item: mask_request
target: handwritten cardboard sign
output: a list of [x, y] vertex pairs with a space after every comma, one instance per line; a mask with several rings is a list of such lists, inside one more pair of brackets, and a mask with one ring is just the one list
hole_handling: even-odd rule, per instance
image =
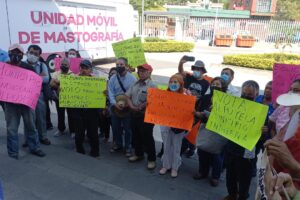
[[0, 99], [1, 101], [25, 105], [33, 109], [35, 109], [38, 99], [40, 95], [42, 82], [42, 78], [35, 73], [31, 71], [23, 69], [19, 67], [14, 66], [4, 63], [0, 62]]
[[194, 118], [193, 114], [196, 98], [193, 96], [189, 96], [172, 92], [160, 90], [159, 89], [150, 88], [148, 91], [147, 101], [148, 103], [146, 110], [145, 117], [145, 122], [162, 125], [186, 130], [191, 130], [192, 128]]
[[128, 63], [131, 67], [135, 68], [139, 65], [146, 63], [146, 61], [142, 44], [141, 39], [142, 38], [137, 37], [135, 38], [130, 39], [115, 43], [112, 44], [114, 52], [116, 57], [124, 57], [128, 59]]
[[233, 96], [227, 94], [219, 91], [214, 91], [213, 100], [213, 108], [208, 121], [206, 128], [217, 133], [247, 149], [251, 151], [256, 144], [259, 139], [261, 135], [262, 130], [268, 111], [268, 107], [264, 105], [251, 101]]
[[168, 86], [166, 85], [159, 84], [158, 83], [157, 88], [163, 90], [167, 90], [168, 88]]
[[300, 65], [295, 65], [283, 64], [275, 63], [273, 69], [273, 74], [272, 93], [272, 98], [275, 103], [277, 98], [280, 95], [288, 92], [291, 85], [294, 80], [299, 79], [300, 79]]
[[[79, 74], [80, 70], [80, 63], [82, 60], [82, 58], [69, 58], [70, 64], [70, 70], [75, 74]], [[60, 70], [61, 62], [62, 58], [55, 58], [54, 60], [55, 66], [55, 70], [58, 71]]]
[[61, 76], [60, 83], [59, 103], [60, 107], [75, 108], [105, 108], [106, 102], [106, 98], [103, 92], [106, 90], [106, 80], [100, 78], [81, 76]]

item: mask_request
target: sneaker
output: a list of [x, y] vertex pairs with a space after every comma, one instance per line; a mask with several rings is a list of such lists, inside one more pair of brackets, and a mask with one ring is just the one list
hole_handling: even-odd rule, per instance
[[142, 156], [138, 156], [134, 155], [134, 156], [129, 157], [128, 161], [130, 162], [134, 162], [139, 161], [144, 159], [144, 157]]
[[131, 157], [131, 154], [132, 156], [131, 150], [126, 150], [125, 155], [127, 157]]
[[71, 133], [71, 138], [74, 139], [75, 139], [75, 133]]
[[210, 185], [213, 187], [217, 187], [219, 183], [218, 179], [211, 179], [210, 181]]
[[54, 137], [59, 137], [63, 135], [65, 133], [62, 131], [58, 131], [54, 133]]
[[156, 165], [155, 161], [148, 161], [147, 167], [150, 171], [151, 170], [155, 169]]
[[172, 178], [176, 178], [178, 175], [178, 174], [177, 170], [172, 169], [171, 172], [171, 176]]
[[34, 155], [38, 156], [39, 157], [44, 157], [47, 155], [41, 150], [38, 150], [30, 152]]
[[118, 152], [122, 151], [122, 148], [120, 147], [115, 146], [111, 148], [110, 151], [112, 153]]
[[164, 168], [162, 168], [159, 172], [160, 175], [165, 175], [167, 173], [168, 169]]
[[204, 179], [208, 176], [205, 176], [199, 173], [198, 173], [194, 175], [193, 174], [193, 179], [195, 180], [199, 180]]
[[22, 144], [23, 149], [24, 148], [27, 148], [28, 147], [28, 143], [26, 142]]
[[47, 128], [47, 130], [53, 130], [54, 126], [53, 128], [53, 125], [48, 125]]
[[50, 140], [46, 138], [47, 139], [44, 139], [40, 140], [40, 143], [46, 145], [50, 145], [51, 144]]

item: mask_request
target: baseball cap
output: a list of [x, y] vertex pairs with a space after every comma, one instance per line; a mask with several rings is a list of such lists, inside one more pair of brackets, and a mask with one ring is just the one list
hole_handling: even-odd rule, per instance
[[24, 50], [22, 46], [21, 45], [16, 43], [17, 44], [13, 44], [9, 47], [9, 51], [11, 51], [17, 49], [20, 51], [22, 51], [20, 52], [24, 54]]
[[143, 68], [151, 72], [153, 71], [153, 70], [152, 66], [146, 63], [141, 65], [140, 65], [136, 68]]
[[198, 60], [193, 64], [195, 65], [192, 65], [192, 70], [196, 68], [200, 68], [201, 69], [205, 72], [203, 73], [207, 73], [207, 71], [205, 67], [205, 64], [202, 62], [204, 61]]
[[278, 95], [277, 102], [279, 104], [285, 106], [293, 106], [300, 105], [300, 94], [294, 93], [288, 92], [290, 93], [283, 94], [279, 96]]
[[92, 68], [93, 67], [91, 62], [89, 60], [85, 59], [86, 60], [82, 60], [80, 64], [81, 67], [82, 65], [88, 67], [88, 68]]

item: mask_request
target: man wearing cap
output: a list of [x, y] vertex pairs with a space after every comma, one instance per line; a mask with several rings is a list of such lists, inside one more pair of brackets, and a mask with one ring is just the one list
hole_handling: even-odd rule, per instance
[[[184, 79], [184, 87], [189, 90], [191, 91], [192, 95], [197, 97], [196, 98], [197, 102], [196, 103], [195, 108], [197, 107], [198, 101], [201, 97], [205, 95], [210, 86], [210, 83], [204, 78], [204, 74], [207, 73], [204, 63], [198, 59], [195, 63], [191, 68], [193, 72], [192, 76], [190, 73], [184, 71], [183, 68], [183, 64], [187, 62], [184, 58], [183, 56], [179, 62], [178, 71], [183, 77]], [[195, 146], [188, 141], [188, 140], [184, 138], [182, 143], [182, 147], [181, 151], [184, 152], [188, 150], [186, 155], [189, 157], [193, 155], [195, 151]]]
[[[37, 45], [30, 45], [28, 48], [27, 54], [27, 58], [26, 63], [27, 63], [32, 66], [37, 74], [42, 78], [44, 87], [40, 88], [42, 89], [39, 97], [35, 111], [36, 119], [36, 126], [38, 131], [40, 143], [46, 145], [50, 145], [51, 143], [49, 139], [47, 137], [47, 133], [46, 112], [46, 98], [44, 93], [45, 86], [46, 88], [49, 83], [50, 78], [49, 76], [48, 69], [45, 63], [39, 61], [40, 56], [42, 53], [42, 49]], [[23, 146], [27, 146], [26, 142]]]
[[118, 116], [114, 110], [118, 110], [121, 111], [125, 109], [124, 104], [120, 104], [116, 102], [116, 97], [120, 95], [124, 95], [133, 84], [136, 83], [136, 79], [131, 73], [127, 72], [126, 67], [128, 64], [128, 59], [121, 57], [123, 58], [118, 58], [116, 64], [116, 68], [117, 74], [112, 76], [108, 83], [108, 94], [112, 113], [111, 120], [112, 124], [113, 136], [115, 143], [111, 150], [112, 153], [123, 149], [123, 142], [122, 135], [125, 130], [125, 151], [127, 157], [131, 156], [131, 137], [132, 133], [131, 126], [130, 115]]
[[[44, 157], [45, 154], [40, 148], [38, 137], [38, 135], [34, 121], [35, 121], [35, 115], [34, 110], [24, 105], [5, 102], [5, 116], [7, 128], [7, 143], [8, 155], [13, 158], [18, 159], [19, 155], [18, 135], [18, 131], [21, 115], [24, 122], [24, 130], [26, 131], [25, 135], [27, 136], [27, 140], [30, 151], [33, 154], [40, 157]], [[13, 44], [15, 45], [10, 46], [9, 50], [10, 64], [16, 67], [18, 67], [35, 72], [34, 68], [26, 63], [21, 61], [24, 55], [24, 51], [22, 47], [18, 44]]]
[[223, 70], [222, 68], [221, 74], [221, 78], [226, 82], [228, 86], [227, 93], [233, 96], [237, 96], [238, 97], [240, 96], [240, 92], [236, 87], [231, 84], [232, 80], [233, 82], [234, 76], [234, 71], [230, 68], [224, 68]]
[[[85, 136], [85, 132], [86, 133], [88, 138], [89, 138], [90, 148], [91, 146], [89, 155], [93, 157], [99, 157], [99, 149], [98, 126], [98, 117], [99, 109], [95, 108], [74, 108], [72, 112], [74, 118], [75, 130], [75, 140], [76, 150], [78, 153], [85, 154], [85, 150], [83, 145]], [[87, 76], [91, 77], [93, 72], [93, 68], [92, 63], [88, 60], [82, 60], [80, 64], [80, 72], [79, 76]]]
[[144, 122], [144, 118], [147, 101], [147, 92], [148, 88], [157, 88], [157, 87], [150, 78], [151, 74], [153, 70], [152, 66], [148, 64], [144, 64], [137, 67], [138, 71], [139, 80], [132, 86], [129, 89], [126, 93], [126, 95], [128, 98], [128, 104], [132, 111], [132, 131], [133, 135], [132, 140], [135, 151], [135, 155], [130, 157], [129, 160], [131, 162], [135, 162], [144, 159], [144, 152], [146, 152], [148, 156], [148, 163], [147, 167], [149, 170], [154, 169], [156, 165], [155, 163], [156, 159], [155, 144], [153, 136], [153, 129], [154, 125], [149, 123]]

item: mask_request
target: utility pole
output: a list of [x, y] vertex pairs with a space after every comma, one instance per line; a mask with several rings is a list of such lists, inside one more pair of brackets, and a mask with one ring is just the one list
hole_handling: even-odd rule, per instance
[[142, 9], [141, 24], [141, 36], [143, 42], [144, 39], [144, 0], [142, 0]]

